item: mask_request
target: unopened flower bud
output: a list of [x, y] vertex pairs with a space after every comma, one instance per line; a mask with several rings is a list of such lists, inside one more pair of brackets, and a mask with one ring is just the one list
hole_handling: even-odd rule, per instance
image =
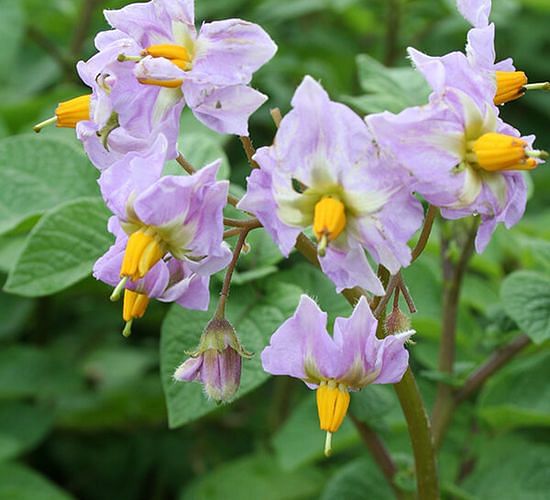
[[197, 351], [188, 359], [178, 367], [174, 374], [174, 378], [179, 381], [200, 381], [208, 397], [218, 402], [228, 402], [236, 393], [240, 384], [242, 357], [250, 357], [250, 354], [243, 349], [231, 324], [224, 318], [214, 318], [205, 328]]
[[392, 335], [398, 333], [406, 332], [411, 330], [411, 322], [409, 317], [402, 312], [399, 308], [395, 308], [387, 317], [384, 324], [385, 331], [386, 335]]

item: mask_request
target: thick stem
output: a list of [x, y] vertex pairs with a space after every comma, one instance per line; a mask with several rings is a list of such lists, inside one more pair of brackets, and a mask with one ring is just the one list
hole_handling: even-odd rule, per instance
[[[452, 261], [450, 249], [451, 240], [445, 236], [442, 236], [441, 249], [442, 258], [443, 288], [442, 331], [439, 358], [439, 371], [447, 374], [452, 375], [454, 366], [456, 345], [456, 330], [460, 292], [468, 262], [473, 252], [473, 245], [477, 228], [477, 220], [470, 229], [463, 247], [458, 263], [455, 265]], [[434, 442], [436, 449], [440, 446], [444, 435], [452, 416], [454, 406], [453, 401], [453, 388], [448, 384], [441, 381], [438, 386], [432, 417]]]

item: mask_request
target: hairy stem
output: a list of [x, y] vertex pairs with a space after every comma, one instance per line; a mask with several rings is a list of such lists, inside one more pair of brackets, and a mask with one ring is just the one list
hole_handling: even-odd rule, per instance
[[251, 168], [254, 169], [259, 168], [258, 164], [253, 158], [255, 153], [255, 149], [249, 136], [239, 136], [244, 150], [247, 157], [248, 162]]

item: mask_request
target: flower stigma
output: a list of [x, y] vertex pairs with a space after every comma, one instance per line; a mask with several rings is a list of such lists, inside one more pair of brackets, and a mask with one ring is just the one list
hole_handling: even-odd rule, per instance
[[127, 277], [134, 281], [143, 278], [152, 267], [163, 257], [165, 253], [161, 240], [152, 227], [146, 227], [135, 232], [129, 237], [120, 272], [121, 278]]
[[320, 201], [316, 203], [314, 211], [313, 231], [318, 241], [318, 253], [322, 258], [326, 253], [326, 249], [329, 242], [335, 240], [342, 232], [346, 226], [346, 219], [345, 206], [343, 202], [337, 198], [331, 195], [322, 197]]
[[523, 139], [504, 134], [491, 132], [484, 134], [476, 140], [468, 142], [467, 149], [466, 160], [475, 167], [479, 168], [488, 172], [519, 170], [533, 170], [538, 164], [536, 158], [545, 158], [549, 155], [544, 151], [528, 150], [528, 145]]
[[90, 119], [91, 94], [81, 96], [59, 103], [55, 111], [55, 116], [48, 119], [34, 126], [33, 130], [38, 133], [46, 126], [51, 124], [56, 123], [57, 127], [68, 128], [75, 128], [78, 122]]
[[324, 451], [326, 457], [330, 456], [332, 449], [331, 444], [332, 438], [332, 434], [338, 430], [341, 425], [349, 407], [350, 397], [347, 386], [331, 379], [331, 380], [321, 382], [316, 392], [316, 397], [321, 431], [322, 430], [327, 432]]

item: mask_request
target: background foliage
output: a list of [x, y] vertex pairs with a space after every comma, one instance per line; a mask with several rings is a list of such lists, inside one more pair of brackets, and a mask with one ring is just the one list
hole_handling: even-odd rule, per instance
[[[261, 371], [258, 358], [245, 363], [242, 388], [234, 405], [219, 407], [205, 401], [198, 385], [174, 384], [171, 372], [195, 342], [209, 315], [153, 304], [128, 341], [120, 335], [120, 309], [108, 302], [109, 288], [89, 278], [92, 263], [111, 243], [105, 228], [108, 215], [99, 198], [95, 176], [71, 130], [47, 129], [39, 136], [30, 135], [31, 125], [51, 115], [57, 101], [83, 93], [74, 70], [74, 63], [93, 54], [93, 33], [106, 27], [100, 9], [122, 7], [123, 0], [0, 0], [0, 280], [5, 283], [0, 298], [0, 498], [13, 499], [268, 499], [388, 499], [392, 495], [349, 420], [335, 437], [335, 456], [328, 461], [322, 457], [322, 433], [317, 426], [313, 396], [300, 382], [283, 378], [271, 380]], [[465, 280], [460, 306], [457, 361], [451, 383], [458, 385], [490, 353], [522, 331], [534, 342], [458, 410], [440, 456], [440, 475], [447, 499], [541, 499], [550, 492], [550, 346], [550, 207], [547, 201], [550, 178], [545, 166], [535, 172], [527, 215], [513, 231], [499, 229], [486, 253], [473, 258]], [[422, 81], [408, 70], [404, 50], [409, 44], [434, 55], [463, 48], [467, 26], [450, 0], [197, 0], [197, 20], [240, 17], [262, 24], [280, 46], [276, 58], [258, 73], [254, 84], [272, 98], [254, 117], [251, 128], [256, 145], [270, 143], [274, 130], [267, 108], [277, 106], [287, 112], [292, 92], [306, 72], [321, 80], [334, 99], [345, 101], [363, 114], [425, 102], [427, 91]], [[257, 230], [249, 239], [253, 250], [241, 259], [232, 290], [228, 313], [246, 347], [258, 353], [278, 324], [290, 315], [302, 290], [313, 294], [332, 317], [350, 312], [347, 305], [323, 276], [295, 255], [284, 261], [266, 235]], [[425, 399], [431, 405], [438, 379], [437, 351], [441, 325], [441, 279], [438, 236], [433, 233], [427, 252], [405, 275], [419, 311], [412, 320], [418, 332], [411, 359]], [[499, 55], [512, 56], [533, 82], [550, 79], [549, 0], [493, 0]], [[405, 489], [414, 487], [410, 449], [403, 416], [391, 387], [371, 387], [354, 397], [353, 412], [382, 434], [400, 467], [398, 481]], [[249, 169], [237, 139], [215, 135], [184, 114], [180, 145], [193, 164], [201, 164], [220, 156], [238, 194]], [[534, 94], [504, 108], [504, 117], [524, 132], [538, 134], [540, 147], [549, 149], [550, 96]]]

